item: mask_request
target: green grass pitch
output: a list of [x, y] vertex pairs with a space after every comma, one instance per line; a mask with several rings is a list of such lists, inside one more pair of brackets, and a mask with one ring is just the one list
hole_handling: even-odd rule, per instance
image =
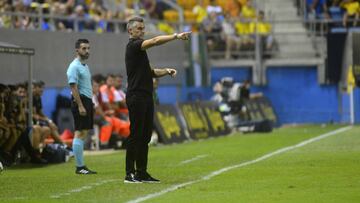
[[[88, 176], [74, 174], [74, 159], [67, 163], [40, 167], [35, 167], [31, 165], [21, 165], [8, 168], [0, 174], [0, 202], [124, 202], [142, 200], [138, 198], [153, 194], [154, 198], [149, 198], [144, 202], [293, 202], [360, 202], [360, 127], [356, 126], [348, 130], [305, 145], [299, 148], [291, 149], [251, 164], [225, 171], [207, 180], [203, 178], [224, 168], [255, 160], [267, 154], [335, 130], [344, 126], [332, 125], [326, 126], [306, 125], [308, 126], [287, 127], [276, 129], [271, 133], [265, 134], [234, 134], [222, 137], [173, 145], [151, 147], [149, 154], [149, 172], [155, 177], [161, 179], [161, 184], [123, 184], [125, 151], [117, 151], [113, 154], [86, 156], [85, 161], [90, 168], [96, 170], [100, 174]], [[159, 192], [168, 190], [174, 186], [178, 186], [175, 190], [163, 193]], [[189, 183], [180, 187], [181, 183]]]

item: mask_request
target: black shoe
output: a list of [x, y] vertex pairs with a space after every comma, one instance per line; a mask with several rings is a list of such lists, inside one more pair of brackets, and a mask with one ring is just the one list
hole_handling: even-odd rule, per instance
[[134, 176], [142, 182], [147, 183], [160, 183], [160, 180], [154, 178], [149, 174], [146, 172], [143, 174], [136, 174], [138, 175]]
[[48, 161], [44, 159], [39, 156], [35, 156], [31, 157], [31, 158], [30, 162], [34, 164], [48, 164]]
[[76, 169], [75, 173], [78, 174], [90, 175], [91, 174], [96, 174], [98, 173], [89, 169], [85, 166], [81, 167], [76, 167]]
[[125, 176], [124, 183], [143, 183], [138, 179], [137, 179], [133, 173], [129, 173], [131, 174], [128, 174]]
[[31, 163], [36, 164], [48, 164], [48, 162], [45, 158], [44, 160], [39, 150], [35, 150], [35, 149], [29, 154], [31, 158], [30, 161]]

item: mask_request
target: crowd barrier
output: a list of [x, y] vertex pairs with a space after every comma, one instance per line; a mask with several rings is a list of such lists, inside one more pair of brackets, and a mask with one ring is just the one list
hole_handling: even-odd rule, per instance
[[[226, 135], [230, 133], [232, 129], [229, 128], [224, 118], [224, 113], [220, 112], [217, 103], [209, 101], [201, 101], [197, 102], [191, 102], [181, 103], [174, 105], [156, 105], [155, 112], [154, 126], [159, 136], [160, 142], [166, 144], [175, 143], [179, 143], [190, 139], [195, 140]], [[250, 127], [254, 132], [255, 130], [264, 131], [261, 129], [265, 122], [270, 123], [271, 127], [277, 123], [277, 118], [275, 113], [269, 100], [264, 97], [259, 97], [261, 98], [252, 99], [243, 103], [246, 107], [248, 116], [247, 115], [248, 120], [242, 120], [239, 126], [243, 127], [245, 126]]]
[[260, 98], [256, 98], [246, 101], [244, 105], [246, 106], [248, 115], [251, 121], [258, 121], [267, 120], [271, 121], [274, 125], [277, 124], [277, 117], [269, 100], [265, 97], [258, 97]]

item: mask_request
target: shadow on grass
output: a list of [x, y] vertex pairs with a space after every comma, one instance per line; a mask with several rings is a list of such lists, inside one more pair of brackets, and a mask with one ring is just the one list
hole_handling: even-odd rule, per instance
[[18, 170], [29, 169], [40, 168], [44, 168], [48, 166], [55, 165], [59, 165], [63, 163], [55, 164], [38, 164], [26, 163], [22, 163], [20, 164], [11, 166], [6, 168], [6, 170]]

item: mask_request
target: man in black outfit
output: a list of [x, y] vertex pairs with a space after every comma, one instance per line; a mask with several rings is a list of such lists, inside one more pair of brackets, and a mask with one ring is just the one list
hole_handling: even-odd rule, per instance
[[152, 47], [160, 45], [176, 39], [184, 40], [188, 40], [189, 36], [191, 32], [175, 33], [172, 35], [166, 35], [158, 36], [147, 40], [143, 40], [145, 28], [143, 19], [139, 17], [133, 17], [128, 21], [127, 28], [130, 38], [126, 48], [126, 54], [125, 59], [128, 82], [128, 86], [126, 100], [129, 112], [130, 123], [130, 135], [128, 138], [126, 156], [126, 174], [124, 182], [127, 183], [140, 183], [144, 182], [151, 183], [156, 183], [160, 181], [150, 176], [147, 171], [148, 151], [148, 143], [150, 142], [153, 126], [154, 107], [153, 96], [153, 77], [162, 77], [168, 75], [175, 77], [176, 73], [177, 73], [175, 69], [170, 68], [156, 69], [151, 69], [146, 50]]

